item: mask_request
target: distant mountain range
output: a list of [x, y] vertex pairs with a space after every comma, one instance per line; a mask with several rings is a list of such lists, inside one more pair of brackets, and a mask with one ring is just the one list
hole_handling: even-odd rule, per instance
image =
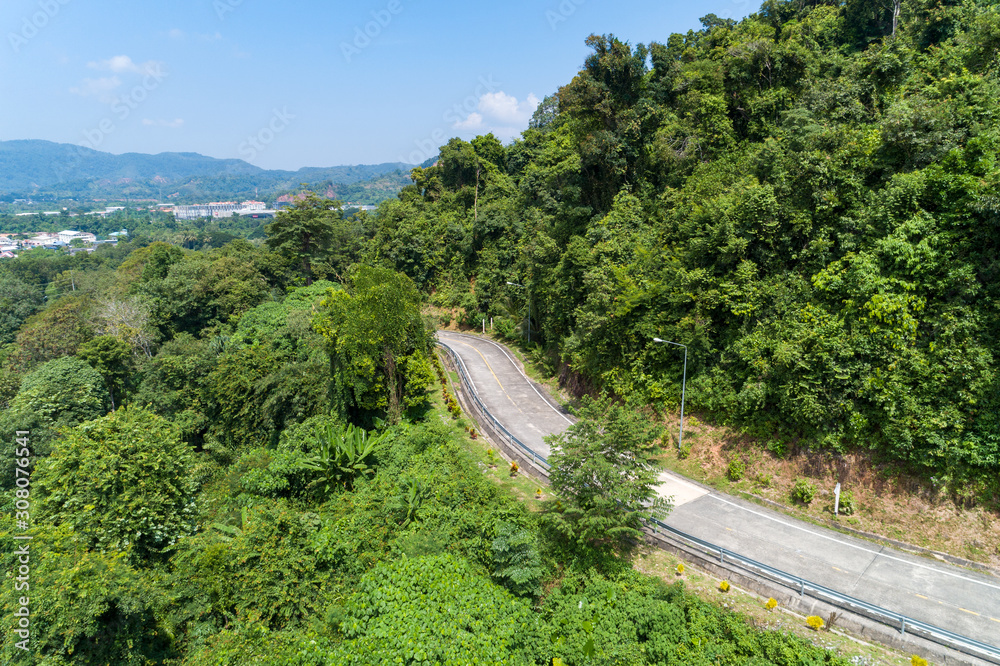
[[358, 203], [374, 203], [393, 196], [410, 181], [408, 174], [413, 165], [403, 163], [307, 168], [296, 171], [266, 170], [239, 159], [217, 159], [194, 153], [162, 153], [155, 155], [132, 153], [116, 155], [75, 145], [38, 140], [0, 141], [0, 200], [10, 202], [17, 198], [30, 198], [42, 201], [73, 199], [80, 201], [92, 200], [153, 198], [179, 203], [192, 203], [206, 200], [249, 198], [272, 199], [283, 193], [298, 189], [304, 183], [317, 190]]

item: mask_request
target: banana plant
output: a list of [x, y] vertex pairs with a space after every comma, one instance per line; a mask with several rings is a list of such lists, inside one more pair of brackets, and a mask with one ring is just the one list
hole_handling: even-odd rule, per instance
[[315, 429], [313, 438], [317, 454], [304, 459], [301, 467], [320, 472], [319, 477], [309, 485], [321, 489], [323, 494], [328, 494], [332, 488], [342, 484], [347, 490], [352, 490], [354, 481], [357, 476], [373, 473], [373, 469], [368, 465], [368, 461], [375, 448], [386, 436], [387, 432], [373, 437], [362, 428], [357, 427], [352, 424], [338, 428], [328, 424], [322, 424]]
[[249, 507], [243, 506], [241, 509], [241, 527], [235, 527], [222, 523], [214, 522], [209, 526], [222, 533], [218, 536], [224, 541], [230, 541], [234, 538], [240, 537], [247, 528], [249, 523]]
[[403, 493], [391, 503], [390, 508], [397, 510], [401, 513], [405, 512], [403, 521], [400, 527], [405, 527], [418, 519], [418, 512], [422, 504], [423, 500], [427, 497], [428, 493], [419, 480], [404, 477], [400, 481], [400, 486]]

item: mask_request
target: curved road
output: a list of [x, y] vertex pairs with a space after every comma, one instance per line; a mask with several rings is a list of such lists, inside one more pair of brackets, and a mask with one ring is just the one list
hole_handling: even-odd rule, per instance
[[[665, 522], [682, 531], [771, 566], [876, 605], [1000, 648], [1000, 579], [892, 549], [801, 522], [745, 501], [706, 489], [664, 471], [658, 493], [675, 498], [675, 507]], [[544, 457], [550, 452], [542, 437], [565, 430], [573, 422], [543, 390], [528, 379], [509, 350], [487, 338], [439, 330], [436, 338], [462, 357], [480, 398], [499, 421], [525, 444]]]

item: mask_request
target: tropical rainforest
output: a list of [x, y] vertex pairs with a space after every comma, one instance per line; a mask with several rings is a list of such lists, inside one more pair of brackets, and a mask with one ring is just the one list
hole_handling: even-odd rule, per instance
[[[239, 238], [215, 249], [187, 250], [165, 242], [122, 241], [89, 254], [31, 251], [3, 265], [0, 372], [1, 485], [0, 564], [4, 571], [0, 655], [6, 664], [170, 665], [485, 664], [848, 664], [842, 657], [782, 631], [763, 631], [741, 616], [631, 568], [655, 477], [642, 462], [653, 432], [642, 417], [605, 399], [585, 403], [580, 424], [564, 436], [556, 496], [537, 512], [487, 474], [469, 421], [461, 419], [422, 312], [425, 296], [410, 277], [374, 262], [356, 261], [343, 245], [361, 222], [344, 216], [332, 201], [309, 197], [271, 223], [260, 245]], [[602, 480], [576, 494], [583, 478]]]
[[875, 462], [923, 476], [966, 496], [996, 496], [1000, 468], [1000, 383], [996, 354], [1000, 340], [1000, 11], [990, 0], [767, 1], [759, 12], [739, 22], [707, 15], [702, 30], [672, 35], [665, 42], [632, 46], [611, 35], [589, 37], [592, 52], [579, 75], [540, 105], [528, 130], [508, 147], [487, 136], [445, 145], [436, 166], [413, 171], [415, 184], [379, 210], [374, 253], [411, 278], [443, 306], [465, 308], [470, 322], [492, 315], [530, 316], [531, 339], [554, 372], [639, 405], [678, 406], [684, 353], [651, 340], [656, 337], [687, 345], [687, 404], [769, 442], [840, 453], [863, 452]]
[[[756, 630], [747, 619], [631, 569], [649, 488], [638, 470], [654, 433], [635, 406], [676, 407], [682, 356], [652, 337], [687, 345], [687, 404], [763, 438], [834, 452], [859, 451], [979, 497], [997, 488], [1000, 399], [997, 366], [998, 316], [1000, 10], [982, 0], [770, 1], [741, 22], [706, 15], [702, 29], [643, 46], [596, 34], [581, 73], [539, 106], [528, 130], [507, 147], [491, 135], [447, 143], [435, 165], [414, 169], [411, 184], [372, 214], [345, 215], [335, 201], [307, 196], [252, 238], [220, 238], [192, 247], [139, 234], [89, 254], [34, 250], [0, 264], [0, 426], [2, 659], [10, 664], [797, 664], [847, 664], [843, 658], [782, 632]], [[531, 512], [478, 465], [432, 343], [427, 301], [455, 311], [468, 324], [493, 315], [503, 336], [530, 335], [535, 358], [568, 381], [604, 397], [582, 400], [581, 421], [560, 440], [550, 502]], [[601, 482], [585, 486], [576, 469]]]

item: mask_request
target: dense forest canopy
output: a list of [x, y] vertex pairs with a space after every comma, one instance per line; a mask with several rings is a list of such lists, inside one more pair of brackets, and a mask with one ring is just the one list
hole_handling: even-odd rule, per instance
[[[997, 2], [945, 0], [842, 2], [768, 0], [757, 13], [739, 22], [708, 15], [701, 30], [671, 35], [665, 42], [633, 46], [610, 34], [587, 39], [592, 52], [577, 77], [543, 102], [523, 137], [503, 148], [489, 137], [448, 142], [437, 166], [413, 171], [415, 185], [378, 210], [377, 255], [433, 293], [437, 303], [466, 308], [471, 322], [484, 314], [524, 313], [530, 297], [532, 340], [539, 340], [550, 357], [590, 382], [638, 404], [676, 404], [681, 354], [650, 343], [654, 335], [689, 346], [688, 403], [763, 437], [842, 451], [866, 449], [942, 480], [995, 477], [1000, 461], [1000, 386], [995, 355], [999, 336], [1000, 124], [1000, 13]], [[507, 281], [527, 285], [526, 295]]]
[[[186, 665], [233, 663], [310, 666], [395, 663], [569, 664], [606, 663], [848, 664], [843, 658], [782, 631], [761, 631], [741, 617], [630, 568], [653, 476], [630, 435], [650, 433], [641, 416], [603, 400], [562, 445], [566, 456], [565, 492], [534, 512], [484, 473], [483, 452], [453, 399], [421, 313], [424, 297], [412, 279], [365, 257], [373, 236], [354, 231], [334, 201], [310, 197], [266, 227], [266, 243], [233, 240], [219, 248], [190, 250], [165, 242], [121, 242], [88, 255], [33, 251], [2, 265], [0, 286], [12, 305], [0, 320], [0, 426], [6, 454], [0, 460], [0, 566], [21, 573], [27, 588], [5, 585], [0, 594], [3, 663]], [[601, 476], [600, 493], [573, 494], [596, 470]], [[575, 468], [575, 462], [611, 445], [622, 451]], [[451, 409], [427, 390], [437, 374]], [[27, 565], [23, 542], [11, 537], [31, 535]]]

